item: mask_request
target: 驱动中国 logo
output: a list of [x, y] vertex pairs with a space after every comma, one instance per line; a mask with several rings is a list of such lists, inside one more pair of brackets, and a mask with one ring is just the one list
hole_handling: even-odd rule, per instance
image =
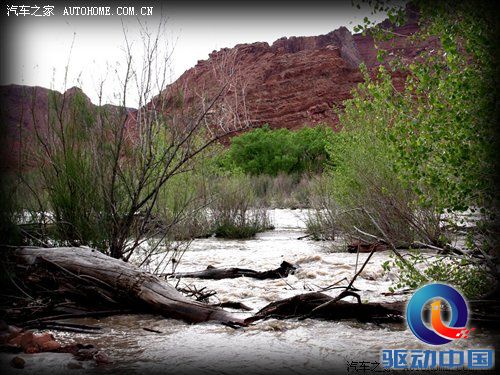
[[[442, 345], [461, 338], [467, 338], [469, 333], [475, 328], [467, 329], [466, 327], [468, 316], [468, 308], [465, 300], [461, 294], [451, 286], [443, 284], [430, 284], [421, 288], [413, 295], [408, 304], [406, 313], [407, 321], [409, 327], [417, 338], [428, 344], [435, 345]], [[435, 299], [431, 304], [431, 319], [430, 317], [431, 328], [426, 326], [423, 320], [423, 308], [430, 299]], [[442, 321], [442, 310], [446, 301], [450, 309], [450, 319], [447, 325]]]
[[[459, 339], [466, 339], [474, 328], [467, 329], [468, 313], [468, 306], [463, 296], [454, 288], [445, 284], [436, 283], [424, 286], [415, 292], [407, 305], [406, 315], [408, 326], [416, 337], [426, 344], [436, 346], [443, 345]], [[494, 349], [488, 348], [478, 348], [461, 350], [449, 347], [444, 350], [426, 349], [383, 349], [381, 355], [382, 367], [386, 369], [478, 369], [494, 369]], [[430, 304], [430, 311], [427, 309]]]

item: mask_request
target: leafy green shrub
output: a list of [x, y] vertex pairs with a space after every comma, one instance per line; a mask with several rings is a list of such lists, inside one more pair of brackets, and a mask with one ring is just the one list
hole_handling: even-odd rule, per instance
[[92, 170], [91, 163], [88, 156], [75, 148], [70, 148], [65, 153], [53, 158], [60, 168], [60, 173], [49, 173], [46, 177], [51, 184], [47, 184], [48, 199], [54, 215], [54, 219], [57, 227], [58, 240], [77, 246], [86, 245], [100, 249], [104, 249], [110, 244], [106, 241], [108, 237], [106, 231], [109, 227], [103, 209], [103, 202], [98, 191], [98, 183], [96, 174]]
[[[476, 2], [469, 1], [458, 3], [443, 0], [437, 7], [434, 2], [423, 0], [416, 2], [421, 11], [421, 31], [408, 40], [438, 36], [441, 45], [421, 53], [410, 65], [404, 58], [392, 56], [390, 62], [384, 60], [383, 53], [379, 56], [384, 64], [375, 71], [361, 67], [366, 81], [359, 85], [352, 99], [345, 102], [345, 111], [338, 116], [344, 131], [333, 139], [330, 156], [333, 167], [331, 172], [333, 197], [340, 208], [338, 222], [352, 232], [358, 232], [355, 227], [380, 237], [387, 237], [397, 245], [417, 240], [441, 246], [450, 241], [440, 225], [440, 215], [449, 210], [464, 210], [475, 206], [484, 207], [492, 204], [495, 187], [493, 183], [495, 146], [493, 125], [498, 106], [494, 105], [496, 96], [494, 32], [491, 4], [484, 2], [477, 6]], [[406, 81], [403, 89], [395, 89], [392, 74], [397, 70], [404, 72]], [[369, 31], [378, 38], [378, 33], [388, 37], [392, 36], [382, 29]]]
[[317, 126], [313, 128], [305, 127], [296, 131], [284, 129], [271, 130], [267, 125], [232, 138], [229, 150], [219, 161], [223, 168], [227, 170], [238, 171], [253, 175], [266, 174], [275, 176], [281, 173], [289, 174], [314, 173], [321, 172], [327, 157], [326, 147], [328, 138], [333, 134], [333, 130], [325, 126]]
[[[110, 247], [109, 237], [111, 220], [105, 208], [105, 198], [101, 189], [100, 167], [96, 160], [95, 148], [96, 138], [102, 134], [97, 134], [96, 113], [91, 112], [82, 93], [77, 92], [72, 96], [63, 98], [53, 93], [49, 93], [49, 124], [45, 130], [41, 124], [35, 123], [35, 130], [40, 144], [33, 148], [33, 156], [40, 167], [35, 171], [30, 173], [31, 178], [24, 178], [23, 189], [32, 192], [31, 200], [37, 201], [39, 211], [32, 211], [35, 222], [40, 222], [39, 215], [50, 216], [50, 230], [40, 234], [39, 242], [55, 241], [58, 245], [71, 245], [75, 246], [88, 245], [104, 251]], [[34, 209], [32, 202], [24, 202], [24, 210]]]
[[[477, 259], [465, 256], [461, 258], [450, 256], [439, 256], [431, 261], [427, 261], [426, 257], [421, 253], [414, 251], [410, 251], [408, 261], [414, 267], [409, 267], [402, 262], [401, 259], [391, 255], [391, 260], [387, 261], [382, 265], [384, 272], [388, 272], [395, 268], [398, 279], [390, 290], [393, 293], [395, 289], [408, 288], [415, 289], [429, 282], [444, 282], [457, 287], [467, 298], [475, 298], [485, 294], [493, 288], [494, 284], [494, 280], [485, 266], [477, 262]], [[415, 271], [415, 268], [420, 269], [427, 280]]]
[[[397, 91], [392, 85], [391, 74], [383, 69], [373, 80], [369, 78], [362, 87], [364, 103], [357, 104], [362, 113], [372, 112], [374, 117], [389, 112], [393, 113], [392, 120], [386, 124], [390, 129], [388, 136], [396, 158], [394, 167], [402, 180], [416, 192], [422, 205], [431, 202], [441, 210], [449, 209], [463, 211], [475, 205], [483, 207], [490, 204], [494, 196], [495, 159], [496, 151], [494, 122], [498, 115], [497, 99], [498, 94], [496, 57], [498, 53], [494, 3], [469, 1], [462, 2], [417, 0], [412, 4], [419, 9], [421, 16], [421, 30], [409, 39], [419, 41], [429, 38], [438, 38], [440, 45], [423, 52], [409, 64], [404, 58], [394, 57], [388, 67], [393, 71], [397, 69], [406, 73], [405, 89]], [[390, 34], [378, 27], [371, 31], [377, 38], [386, 39]], [[427, 195], [427, 191], [434, 191], [432, 196]]]
[[338, 228], [351, 237], [363, 237], [362, 231], [380, 237], [384, 237], [398, 246], [407, 246], [416, 240], [440, 246], [444, 238], [439, 222], [440, 216], [433, 206], [424, 207], [420, 206], [418, 197], [412, 188], [403, 181], [395, 170], [396, 156], [390, 144], [387, 125], [393, 119], [393, 113], [386, 111], [371, 112], [364, 108], [363, 96], [358, 96], [346, 104], [345, 113], [341, 116], [344, 126], [344, 131], [336, 136], [331, 146], [331, 158], [333, 167], [328, 174], [331, 181], [330, 190], [325, 192], [334, 203], [333, 207], [329, 210], [330, 216], [334, 218]]

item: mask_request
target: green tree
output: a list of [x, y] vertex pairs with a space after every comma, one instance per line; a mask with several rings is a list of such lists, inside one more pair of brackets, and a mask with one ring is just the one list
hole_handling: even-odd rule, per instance
[[296, 131], [285, 129], [272, 130], [267, 126], [255, 129], [232, 139], [230, 148], [224, 158], [223, 163], [227, 169], [236, 169], [246, 173], [256, 175], [261, 174], [276, 175], [281, 172], [289, 174], [312, 173], [321, 172], [328, 157], [326, 149], [329, 140], [333, 135], [333, 130], [325, 126], [317, 126], [313, 128], [305, 127]]
[[[496, 45], [497, 27], [494, 3], [489, 1], [432, 1], [422, 0], [413, 2], [413, 7], [419, 9], [421, 30], [413, 36], [407, 38], [409, 43], [418, 43], [425, 39], [438, 38], [439, 46], [435, 48], [428, 48], [409, 64], [397, 57], [380, 68], [375, 77], [365, 74], [365, 83], [361, 85], [355, 97], [347, 106], [347, 110], [340, 122], [349, 128], [351, 123], [359, 121], [358, 117], [370, 112], [372, 127], [381, 117], [386, 122], [379, 127], [380, 134], [388, 140], [387, 146], [394, 152], [393, 167], [402, 182], [411, 187], [418, 195], [422, 205], [434, 203], [441, 209], [462, 210], [475, 206], [486, 206], [492, 203], [494, 192], [495, 121], [497, 116], [498, 80], [496, 58], [498, 50]], [[374, 10], [389, 10], [392, 21], [396, 23], [404, 21], [403, 12], [387, 7], [385, 2], [377, 1]], [[405, 88], [401, 91], [396, 90], [392, 85], [391, 72], [402, 71], [406, 76]], [[391, 32], [380, 27], [372, 27], [369, 32], [378, 40], [392, 37]]]

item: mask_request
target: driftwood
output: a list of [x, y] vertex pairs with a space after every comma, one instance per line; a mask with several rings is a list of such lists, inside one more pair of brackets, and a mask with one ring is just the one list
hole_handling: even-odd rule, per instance
[[188, 285], [184, 287], [180, 287], [176, 286], [176, 289], [182, 293], [182, 294], [193, 298], [197, 301], [208, 303], [209, 303], [209, 299], [217, 294], [218, 293], [214, 290], [207, 290], [206, 286], [199, 289], [194, 285]]
[[[301, 294], [293, 297], [270, 303], [253, 316], [246, 319], [245, 322], [250, 323], [261, 319], [274, 318], [280, 319], [312, 317], [329, 320], [338, 320], [353, 319], [363, 322], [388, 323], [399, 323], [403, 321], [404, 304], [399, 302], [383, 304], [377, 303], [351, 303], [339, 300], [333, 301], [337, 299], [316, 291], [311, 293]], [[344, 296], [352, 295], [356, 296], [355, 292], [345, 292]], [[326, 307], [315, 311], [312, 311], [322, 305]]]
[[384, 251], [388, 250], [388, 249], [387, 245], [381, 242], [371, 243], [359, 240], [357, 240], [347, 245], [347, 251], [350, 253], [370, 253], [372, 250], [375, 245], [375, 251]]
[[212, 279], [216, 280], [243, 277], [243, 276], [261, 280], [268, 279], [278, 279], [286, 277], [291, 273], [296, 270], [297, 267], [288, 262], [283, 261], [278, 269], [263, 271], [257, 271], [249, 269], [237, 268], [217, 268], [210, 265], [204, 270], [200, 271], [168, 274], [161, 275], [177, 278], [189, 278]]
[[[69, 330], [89, 333], [100, 331], [97, 327], [58, 322], [60, 320], [82, 316], [100, 316], [133, 311], [152, 312], [194, 323], [213, 320], [232, 327], [243, 326], [262, 319], [273, 318], [283, 319], [292, 318], [314, 318], [332, 320], [357, 320], [361, 322], [373, 322], [377, 323], [402, 322], [404, 314], [404, 303], [361, 303], [360, 297], [354, 292], [353, 283], [375, 251], [373, 247], [370, 255], [345, 289], [335, 298], [319, 292], [306, 293], [271, 303], [247, 319], [236, 318], [220, 306], [250, 310], [246, 305], [231, 303], [222, 303], [217, 306], [195, 301], [183, 295], [168, 283], [125, 262], [111, 258], [97, 251], [86, 248], [26, 248], [14, 249], [10, 257], [16, 268], [16, 285], [23, 288], [24, 293], [38, 296], [41, 290], [46, 295], [73, 299], [78, 303], [87, 297], [94, 307], [94, 311], [46, 316], [24, 322], [26, 327], [40, 327]], [[489, 300], [470, 301], [471, 320], [496, 326], [498, 319], [498, 304]], [[341, 300], [347, 296], [357, 297], [357, 302], [352, 303]], [[102, 310], [102, 301], [108, 303], [108, 310]]]
[[[360, 297], [354, 292], [347, 290], [341, 293], [336, 297], [331, 297], [323, 293], [317, 292], [302, 294], [268, 304], [254, 315], [244, 320], [248, 324], [260, 320], [272, 318], [279, 319], [285, 319], [296, 318], [300, 319], [311, 318], [336, 321], [341, 320], [356, 320], [363, 323], [370, 322], [378, 324], [385, 323], [403, 323], [404, 319], [406, 302], [376, 303], [361, 303]], [[498, 326], [500, 303], [496, 300], [469, 300], [470, 320], [471, 325], [477, 324], [496, 330]], [[358, 300], [353, 303], [340, 300], [351, 295]], [[426, 306], [424, 310], [430, 311], [430, 306]]]
[[60, 248], [38, 248], [27, 247], [14, 250], [13, 256], [19, 269], [23, 269], [23, 283], [28, 286], [38, 287], [42, 285], [53, 285], [54, 289], [46, 292], [54, 294], [61, 294], [65, 297], [88, 298], [88, 293], [92, 293], [96, 303], [101, 299], [114, 304], [119, 307], [158, 313], [171, 318], [179, 319], [193, 323], [213, 320], [229, 324], [243, 324], [243, 321], [220, 308], [192, 300], [183, 295], [165, 281], [155, 276], [141, 270], [125, 262], [106, 256], [98, 251], [87, 248], [64, 247]]

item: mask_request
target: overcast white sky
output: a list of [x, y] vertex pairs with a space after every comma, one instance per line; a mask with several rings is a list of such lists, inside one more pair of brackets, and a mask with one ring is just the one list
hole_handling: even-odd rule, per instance
[[[80, 86], [93, 102], [97, 102], [97, 83], [106, 78], [104, 102], [119, 104], [114, 94], [121, 86], [111, 73], [106, 76], [107, 66], [114, 67], [117, 61], [123, 62], [123, 40], [122, 22], [127, 26], [129, 39], [138, 47], [140, 43], [138, 19], [134, 17], [74, 17], [61, 15], [63, 4], [55, 6], [56, 17], [9, 17], [8, 35], [9, 43], [7, 54], [10, 67], [7, 75], [3, 75], [1, 84], [11, 83], [42, 86], [62, 91], [64, 73], [73, 40], [67, 87]], [[164, 35], [172, 47], [175, 43], [173, 56], [171, 77], [173, 81], [186, 70], [194, 66], [198, 60], [207, 59], [210, 52], [225, 47], [232, 47], [237, 44], [264, 41], [270, 43], [283, 36], [307, 36], [325, 34], [342, 26], [351, 29], [366, 16], [375, 21], [382, 21], [386, 16], [382, 14], [371, 15], [368, 6], [358, 9], [352, 6], [350, 0], [333, 2], [329, 5], [316, 5], [312, 3], [285, 5], [271, 7], [259, 3], [251, 7], [226, 5], [222, 8], [178, 6], [170, 7], [167, 1], [160, 10], [159, 4], [153, 4], [154, 17], [141, 17], [141, 21], [155, 27], [161, 12], [168, 17], [167, 31]], [[137, 99], [133, 98], [127, 106], [137, 106]], [[104, 0], [100, 5], [110, 5], [113, 10], [117, 3], [107, 4]], [[152, 4], [136, 2], [136, 7]]]

